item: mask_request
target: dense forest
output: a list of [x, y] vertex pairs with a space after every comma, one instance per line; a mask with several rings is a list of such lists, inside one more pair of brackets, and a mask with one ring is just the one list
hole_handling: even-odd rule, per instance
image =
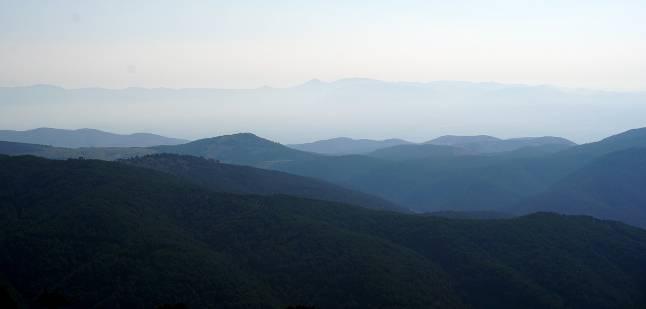
[[133, 307], [148, 308], [164, 304], [182, 304], [189, 307], [246, 308], [282, 308], [292, 305], [307, 305], [319, 308], [636, 308], [646, 306], [646, 231], [619, 223], [585, 217], [540, 213], [516, 218], [483, 220], [457, 219], [374, 210], [338, 203], [281, 195], [246, 195], [223, 193], [170, 174], [123, 163], [89, 160], [50, 160], [34, 157], [0, 157], [0, 252], [2, 304], [35, 305], [56, 301], [70, 308], [105, 307]]

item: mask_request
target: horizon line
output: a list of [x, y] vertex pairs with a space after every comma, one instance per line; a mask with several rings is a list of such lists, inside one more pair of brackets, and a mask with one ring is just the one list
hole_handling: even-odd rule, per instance
[[0, 85], [0, 88], [26, 88], [47, 87], [65, 90], [109, 90], [113, 91], [136, 90], [169, 90], [173, 91], [190, 90], [212, 90], [233, 91], [256, 90], [270, 89], [273, 90], [284, 90], [297, 88], [312, 85], [329, 85], [346, 82], [364, 82], [407, 85], [429, 86], [434, 84], [449, 83], [459, 83], [477, 85], [486, 85], [512, 87], [537, 88], [549, 88], [567, 91], [588, 91], [604, 93], [646, 93], [646, 90], [630, 90], [608, 89], [581, 87], [571, 87], [545, 83], [510, 83], [494, 81], [452, 80], [412, 81], [398, 80], [392, 81], [362, 77], [350, 77], [331, 80], [322, 80], [317, 78], [313, 78], [290, 86], [278, 87], [266, 85], [255, 87], [242, 87], [238, 88], [234, 87], [227, 88], [211, 87], [143, 87], [139, 86], [119, 87], [88, 86], [86, 87], [67, 87], [55, 84], [42, 83], [38, 83], [26, 85]]

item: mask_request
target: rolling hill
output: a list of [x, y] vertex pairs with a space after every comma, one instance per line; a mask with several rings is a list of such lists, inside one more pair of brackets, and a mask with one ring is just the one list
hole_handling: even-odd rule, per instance
[[276, 162], [302, 160], [314, 158], [318, 156], [310, 153], [292, 149], [281, 144], [264, 139], [250, 133], [240, 133], [238, 134], [226, 135], [217, 137], [198, 140], [184, 144], [171, 146], [159, 146], [150, 148], [160, 153], [169, 153], [190, 155], [219, 160], [226, 163], [267, 167]]
[[212, 138], [202, 139], [180, 145], [165, 145], [149, 147], [95, 147], [69, 148], [11, 142], [0, 142], [0, 154], [14, 155], [18, 154], [39, 156], [52, 159], [62, 159], [83, 157], [87, 159], [115, 160], [160, 153], [182, 154], [218, 160], [227, 163], [267, 167], [272, 165], [272, 163], [316, 158], [321, 155], [295, 150], [274, 142], [256, 136], [250, 133], [239, 133], [241, 134], [226, 135]]
[[42, 145], [0, 141], [0, 154], [9, 155], [32, 155], [50, 159], [58, 159], [81, 158], [103, 160], [114, 160], [130, 158], [136, 156], [142, 156], [158, 152], [150, 148], [130, 147], [111, 147], [67, 148]]
[[189, 141], [187, 140], [166, 137], [148, 133], [137, 133], [126, 135], [110, 133], [94, 129], [86, 129], [70, 130], [47, 128], [40, 128], [26, 131], [0, 130], [0, 141], [4, 141], [34, 144], [39, 144], [57, 147], [71, 148], [94, 147], [147, 147], [159, 145], [172, 145], [185, 143]]
[[646, 304], [646, 236], [646, 231], [614, 222], [597, 220], [589, 217], [565, 216], [544, 213], [506, 220], [465, 220], [401, 214], [281, 195], [269, 196], [236, 195], [209, 191], [167, 174], [119, 163], [89, 160], [49, 160], [32, 157], [0, 157], [0, 250], [0, 273], [7, 287], [0, 295], [16, 295], [12, 298], [30, 306], [54, 292], [69, 300], [71, 307], [111, 307], [148, 308], [161, 304], [186, 304], [190, 307], [249, 308], [283, 308], [290, 304], [306, 304], [326, 308], [639, 308]]
[[34, 155], [43, 157], [47, 157], [45, 155], [41, 155], [50, 150], [55, 148], [54, 147], [36, 144], [32, 144], [11, 142], [0, 141], [0, 154], [7, 155]]

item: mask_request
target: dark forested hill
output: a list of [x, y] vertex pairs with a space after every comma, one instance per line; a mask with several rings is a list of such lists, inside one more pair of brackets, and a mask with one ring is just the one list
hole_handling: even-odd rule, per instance
[[93, 129], [87, 129], [69, 130], [49, 128], [39, 128], [25, 131], [0, 130], [0, 141], [18, 142], [23, 143], [48, 145], [58, 147], [74, 148], [89, 147], [146, 147], [160, 145], [171, 145], [189, 142], [186, 140], [171, 138], [148, 133], [138, 133], [125, 135], [111, 133]]
[[456, 307], [462, 303], [448, 285], [448, 278], [431, 262], [416, 254], [377, 237], [350, 231], [290, 212], [272, 204], [306, 207], [335, 207], [333, 204], [281, 196], [272, 197], [244, 196], [210, 192], [163, 173], [116, 163], [88, 160], [51, 161], [29, 157], [0, 158], [0, 271], [26, 301], [37, 300], [44, 292], [59, 291], [80, 308], [116, 306], [150, 308], [162, 303], [186, 303], [192, 307], [281, 308], [291, 304], [316, 304], [321, 307]]
[[28, 154], [35, 155], [46, 152], [48, 149], [52, 149], [53, 147], [43, 145], [22, 143], [10, 142], [4, 141], [0, 141], [0, 154], [7, 155], [24, 155]]
[[12, 298], [32, 305], [53, 294], [62, 295], [74, 307], [134, 307], [149, 308], [162, 303], [184, 303], [192, 307], [245, 308], [283, 308], [290, 304], [306, 304], [327, 308], [640, 308], [646, 304], [646, 231], [621, 224], [584, 217], [537, 214], [509, 220], [464, 220], [400, 214], [287, 196], [256, 196], [215, 193], [164, 173], [119, 163], [88, 160], [53, 161], [32, 157], [0, 157], [0, 275]]
[[535, 197], [530, 198], [522, 203], [519, 210], [529, 211], [544, 210], [572, 214], [582, 214], [621, 221], [646, 228], [646, 148], [636, 148], [612, 153], [597, 159], [558, 182], [548, 191]]
[[245, 166], [221, 163], [214, 160], [185, 155], [163, 154], [157, 154], [120, 161], [124, 163], [157, 170], [175, 175], [218, 192], [267, 195], [282, 194], [346, 203], [369, 208], [408, 212], [407, 210], [385, 200], [366, 194], [346, 189], [320, 180], [274, 171]]
[[42, 145], [0, 141], [0, 154], [9, 155], [32, 155], [52, 159], [65, 159], [82, 157], [87, 159], [110, 160], [116, 160], [156, 153], [154, 149], [135, 147], [100, 147], [78, 148], [67, 148]]

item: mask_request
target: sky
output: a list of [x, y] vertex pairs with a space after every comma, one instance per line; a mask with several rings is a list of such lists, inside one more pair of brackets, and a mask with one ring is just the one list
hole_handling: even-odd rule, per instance
[[646, 1], [521, 1], [436, 1], [432, 0], [368, 1], [309, 1], [305, 0], [285, 1], [144, 1], [0, 0], [0, 86], [20, 86], [38, 84], [51, 84], [71, 88], [95, 87], [116, 88], [138, 87], [199, 88], [225, 88], [288, 87], [315, 78], [329, 81], [352, 77], [362, 77], [390, 81], [413, 81], [422, 82], [440, 80], [485, 81], [627, 91], [646, 91]]

